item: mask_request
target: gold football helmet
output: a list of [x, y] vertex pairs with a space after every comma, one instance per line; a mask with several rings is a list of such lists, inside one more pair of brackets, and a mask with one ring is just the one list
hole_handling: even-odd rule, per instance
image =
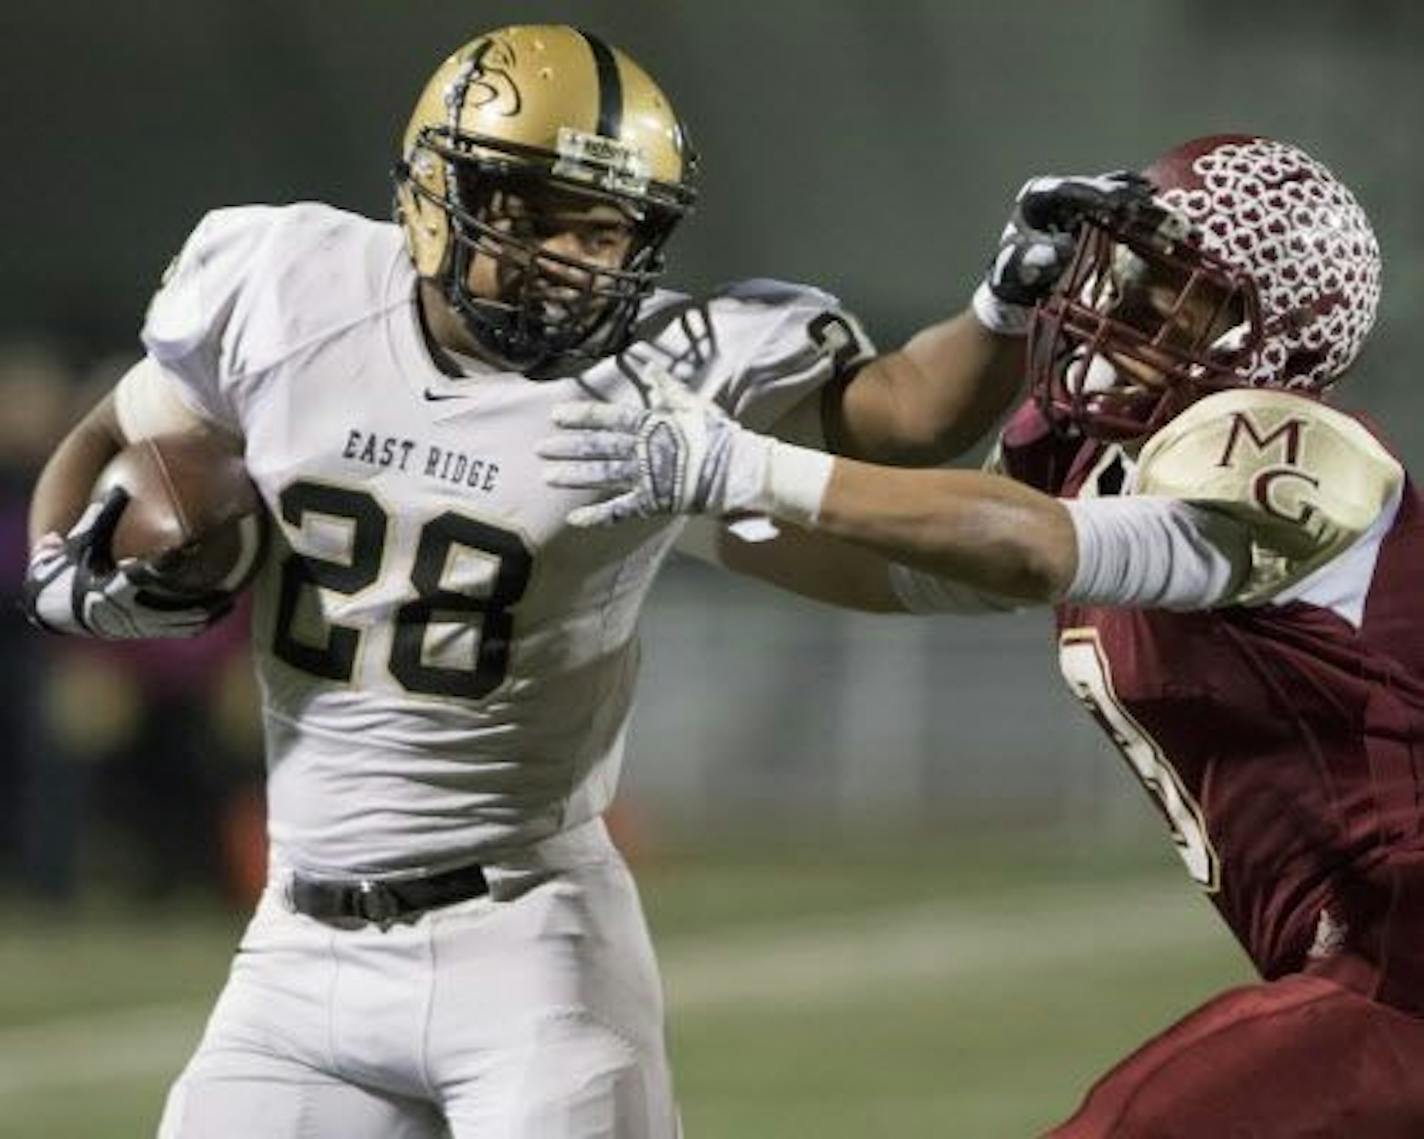
[[[637, 308], [663, 269], [663, 245], [696, 198], [691, 182], [695, 161], [686, 133], [666, 96], [636, 61], [585, 31], [553, 25], [501, 27], [466, 44], [441, 64], [424, 88], [405, 132], [402, 157], [395, 167], [396, 213], [418, 274], [437, 282], [478, 343], [503, 363], [535, 372], [572, 358], [594, 358], [618, 351], [626, 342]], [[550, 251], [534, 236], [497, 223], [500, 195], [538, 193], [542, 188], [615, 205], [633, 227], [634, 241], [621, 267], [613, 268]], [[471, 263], [483, 255], [503, 267], [499, 297], [474, 296], [469, 281]]]

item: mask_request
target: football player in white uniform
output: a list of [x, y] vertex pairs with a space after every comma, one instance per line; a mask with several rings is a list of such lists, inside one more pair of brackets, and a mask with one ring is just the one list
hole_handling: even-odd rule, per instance
[[[864, 568], [862, 594], [885, 607], [924, 611], [1055, 604], [1062, 674], [1156, 802], [1191, 878], [1205, 891], [1256, 966], [1261, 981], [1223, 993], [1154, 1038], [1102, 1078], [1054, 1139], [1239, 1135], [1276, 1139], [1345, 1134], [1375, 1139], [1424, 1133], [1424, 1097], [1413, 1058], [1424, 1060], [1424, 770], [1424, 613], [1417, 586], [1424, 563], [1424, 496], [1367, 419], [1331, 408], [1321, 398], [1352, 365], [1372, 326], [1380, 293], [1380, 251], [1368, 219], [1349, 189], [1300, 148], [1256, 136], [1209, 136], [1176, 146], [1146, 169], [1143, 191], [1117, 211], [1083, 214], [1069, 258], [1059, 257], [1056, 234], [1008, 233], [995, 276], [1041, 260], [1049, 272], [1020, 282], [1030, 294], [1068, 266], [1034, 313], [1028, 356], [1035, 397], [1004, 428], [993, 471], [899, 471], [813, 453], [749, 431], [664, 379], [661, 406], [648, 410], [581, 404], [555, 410], [560, 432], [541, 445], [554, 486], [614, 492], [571, 518], [586, 526], [674, 511], [729, 516], [748, 511], [853, 541], [908, 564]], [[978, 310], [987, 322], [1016, 321], [1014, 294], [996, 281]]]
[[253, 634], [262, 687], [269, 777], [271, 879], [198, 1050], [171, 1092], [161, 1126], [163, 1139], [415, 1139], [451, 1133], [460, 1139], [670, 1139], [679, 1130], [664, 1053], [660, 988], [637, 894], [600, 821], [616, 784], [638, 660], [635, 628], [642, 599], [682, 523], [666, 516], [592, 534], [565, 521], [598, 494], [547, 488], [536, 449], [554, 407], [574, 401], [647, 407], [655, 373], [758, 430], [888, 461], [939, 460], [974, 438], [1006, 407], [1017, 386], [1022, 347], [965, 313], [924, 330], [902, 348], [876, 357], [854, 319], [818, 289], [750, 280], [698, 299], [657, 288], [666, 240], [693, 203], [693, 152], [667, 97], [628, 55], [568, 26], [513, 26], [478, 37], [440, 65], [415, 106], [396, 171], [396, 225], [313, 204], [215, 210], [196, 227], [153, 298], [141, 335], [148, 354], [58, 447], [34, 490], [28, 600], [34, 618], [55, 631], [92, 636], [188, 636], [214, 616], [201, 605], [155, 607], [136, 566], [112, 564], [107, 545], [123, 501], [86, 505], [97, 471], [127, 442], [166, 431], [204, 432], [241, 453], [274, 522], [270, 554], [258, 581]]

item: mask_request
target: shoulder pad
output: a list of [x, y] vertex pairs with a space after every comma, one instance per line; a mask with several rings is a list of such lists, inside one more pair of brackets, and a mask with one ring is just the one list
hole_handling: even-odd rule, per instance
[[1350, 546], [1378, 517], [1403, 482], [1403, 468], [1363, 426], [1347, 416], [1312, 399], [1275, 389], [1237, 389], [1213, 395], [1194, 404], [1150, 439], [1141, 451], [1134, 493], [1175, 498], [1228, 513], [1249, 525], [1253, 540], [1253, 568], [1235, 603], [1261, 602], [1303, 578]]
[[390, 306], [394, 299], [408, 300], [408, 289], [403, 285], [392, 298], [392, 266], [409, 264], [398, 227], [317, 203], [301, 203], [278, 210], [252, 270], [260, 275], [261, 288], [251, 290], [241, 311], [243, 350], [233, 361], [233, 371], [259, 371], [275, 364], [296, 351]]
[[247, 206], [215, 210], [204, 217], [169, 268], [145, 318], [144, 340], [154, 357], [176, 366], [195, 351], [226, 352], [233, 370], [252, 371], [282, 357], [287, 350], [380, 305], [383, 278], [399, 245], [398, 229], [316, 203], [303, 203], [287, 206]]
[[202, 219], [168, 269], [148, 309], [141, 335], [148, 353], [183, 382], [200, 405], [214, 420], [234, 427], [240, 415], [232, 397], [239, 378], [260, 374], [297, 351], [392, 303], [391, 294], [409, 300], [393, 273], [401, 247], [399, 229], [312, 202], [286, 206], [241, 206], [213, 211]]
[[276, 210], [261, 205], [216, 209], [203, 217], [164, 271], [160, 286], [150, 303], [143, 332], [149, 351], [165, 363], [182, 357], [203, 340], [213, 325], [225, 321], [240, 289], [240, 283], [271, 226]]

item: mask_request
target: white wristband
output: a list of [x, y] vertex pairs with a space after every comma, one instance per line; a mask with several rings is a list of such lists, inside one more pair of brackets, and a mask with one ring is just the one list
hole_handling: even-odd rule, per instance
[[997, 334], [1011, 336], [1024, 336], [1027, 332], [1033, 311], [1031, 307], [1012, 305], [996, 297], [990, 289], [987, 282], [981, 281], [973, 293], [971, 307], [977, 319], [986, 329]]
[[762, 510], [774, 517], [808, 527], [814, 526], [818, 519], [834, 464], [834, 457], [829, 454], [772, 440], [761, 501], [753, 508]]

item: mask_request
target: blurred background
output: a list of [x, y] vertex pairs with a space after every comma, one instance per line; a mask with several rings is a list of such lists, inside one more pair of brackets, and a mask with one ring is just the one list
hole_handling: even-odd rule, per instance
[[[164, 266], [204, 211], [220, 205], [314, 199], [384, 217], [396, 142], [418, 87], [446, 52], [484, 28], [507, 22], [574, 22], [625, 48], [658, 78], [689, 124], [702, 158], [701, 205], [673, 244], [671, 283], [692, 290], [751, 275], [815, 282], [841, 296], [885, 347], [967, 301], [1020, 184], [1029, 174], [1136, 167], [1185, 136], [1250, 130], [1298, 142], [1353, 186], [1380, 234], [1387, 266], [1380, 323], [1340, 401], [1371, 410], [1411, 463], [1424, 458], [1415, 369], [1424, 352], [1417, 108], [1424, 106], [1424, 9], [1400, 0], [1157, 0], [952, 4], [937, 0], [589, 0], [530, 4], [284, 0], [197, 0], [77, 6], [17, 0], [0, 12], [5, 271], [0, 283], [0, 910], [0, 1135], [143, 1135], [200, 1025], [261, 872], [261, 764], [243, 626], [236, 620], [189, 646], [96, 647], [39, 639], [15, 616], [28, 485], [56, 438], [134, 358], [143, 308]], [[668, 977], [673, 1043], [690, 1136], [1022, 1135], [1066, 1114], [1091, 1077], [1137, 1041], [1242, 972], [1240, 960], [1175, 867], [1150, 805], [1057, 682], [1047, 615], [936, 623], [843, 615], [676, 561], [667, 568], [644, 621], [647, 662], [616, 826], [640, 871]]]

